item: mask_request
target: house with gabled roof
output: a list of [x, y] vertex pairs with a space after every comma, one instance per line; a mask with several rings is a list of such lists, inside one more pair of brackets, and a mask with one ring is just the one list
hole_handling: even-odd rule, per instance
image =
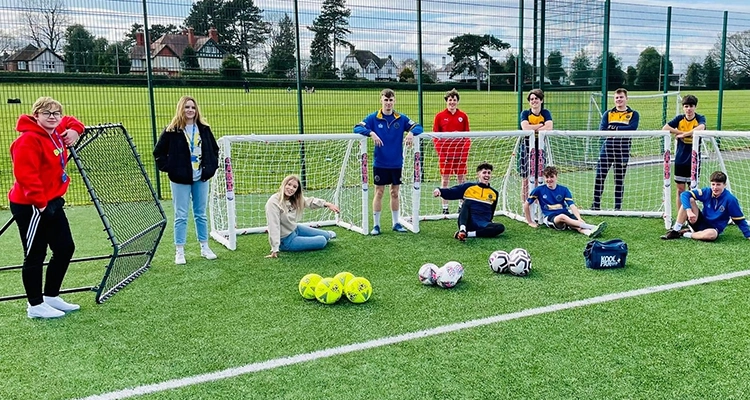
[[38, 48], [30, 43], [29, 45], [7, 57], [3, 62], [4, 67], [6, 71], [46, 72], [49, 73], [63, 73], [65, 69], [65, 62], [63, 58], [47, 48]]
[[354, 45], [350, 45], [350, 52], [346, 57], [341, 66], [342, 73], [347, 68], [354, 68], [357, 72], [357, 77], [364, 78], [370, 80], [397, 80], [398, 76], [398, 68], [393, 60], [391, 55], [384, 59], [379, 57], [369, 50], [357, 50]]
[[[208, 72], [218, 72], [226, 52], [218, 43], [218, 31], [212, 27], [209, 31], [209, 36], [194, 35], [194, 28], [189, 28], [180, 34], [164, 34], [150, 45], [152, 69], [154, 73], [172, 75], [176, 74], [184, 69], [184, 62], [183, 55], [186, 48], [190, 47], [194, 49], [201, 70]], [[131, 68], [130, 73], [144, 73], [146, 69], [146, 57], [144, 31], [138, 31], [135, 36], [136, 44], [132, 47], [130, 52]]]
[[[452, 61], [446, 63], [446, 57], [442, 57], [441, 67], [436, 72], [438, 81], [443, 82], [476, 82], [477, 78], [475, 73], [468, 73], [468, 69], [464, 69], [461, 73], [451, 77], [450, 75], [454, 69], [455, 63]], [[481, 83], [487, 80], [487, 69], [479, 63], [479, 77]]]

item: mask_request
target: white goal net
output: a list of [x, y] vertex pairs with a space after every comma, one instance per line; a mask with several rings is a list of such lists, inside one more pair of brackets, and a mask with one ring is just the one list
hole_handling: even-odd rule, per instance
[[[655, 130], [660, 129], [668, 122], [677, 115], [682, 113], [681, 97], [680, 92], [669, 92], [665, 93], [646, 95], [628, 95], [628, 106], [639, 113], [639, 124], [638, 128], [641, 130]], [[600, 125], [602, 115], [601, 106], [601, 93], [592, 93], [590, 97], [587, 126], [587, 130], [598, 130]], [[614, 107], [614, 94], [608, 94], [608, 109]]]
[[[432, 193], [435, 188], [442, 186], [439, 157], [436, 148], [436, 141], [445, 140], [450, 143], [471, 141], [466, 154], [466, 171], [465, 178], [467, 182], [476, 182], [476, 168], [481, 163], [487, 162], [493, 165], [491, 186], [500, 192], [495, 215], [504, 215], [523, 222], [522, 183], [518, 157], [521, 140], [528, 137], [530, 133], [521, 131], [495, 132], [475, 132], [436, 133], [426, 132], [414, 138], [414, 146], [404, 148], [404, 162], [400, 195], [400, 213], [402, 225], [414, 232], [419, 232], [419, 221], [424, 220], [457, 219], [458, 201], [450, 201], [448, 214], [443, 213], [443, 199], [433, 197]], [[462, 152], [461, 146], [447, 145], [449, 154]], [[450, 182], [447, 187], [458, 185], [455, 174], [451, 174]], [[457, 153], [454, 158], [461, 157]]]
[[540, 142], [545, 144], [548, 164], [556, 166], [559, 172], [559, 184], [569, 187], [582, 214], [658, 217], [664, 218], [666, 228], [671, 225], [671, 170], [670, 155], [671, 137], [667, 131], [619, 131], [615, 134], [605, 131], [551, 131], [540, 133]]
[[308, 135], [242, 135], [221, 137], [218, 141], [220, 150], [219, 159], [223, 166], [211, 181], [209, 198], [211, 237], [231, 250], [236, 249], [236, 236], [248, 233], [262, 233], [267, 231], [265, 205], [269, 197], [278, 191], [283, 178], [288, 175], [297, 175], [301, 180], [304, 196], [322, 198], [339, 206], [341, 212], [337, 214], [327, 209], [305, 210], [302, 223], [313, 226], [337, 225], [364, 234], [368, 232], [367, 148], [365, 136], [353, 134], [312, 134]]
[[750, 182], [747, 178], [750, 174], [750, 132], [722, 131], [699, 131], [694, 133], [692, 159], [693, 167], [691, 171], [691, 188], [702, 188], [710, 186], [710, 174], [715, 171], [723, 171], [727, 176], [727, 187], [738, 199], [745, 213], [750, 212]]

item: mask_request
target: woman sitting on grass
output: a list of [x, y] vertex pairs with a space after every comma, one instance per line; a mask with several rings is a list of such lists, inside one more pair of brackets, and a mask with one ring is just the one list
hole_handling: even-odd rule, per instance
[[299, 251], [316, 250], [324, 248], [329, 240], [336, 237], [336, 233], [332, 231], [326, 231], [302, 225], [298, 225], [297, 221], [302, 219], [302, 215], [305, 208], [315, 209], [326, 208], [338, 213], [339, 207], [322, 199], [303, 196], [299, 178], [293, 175], [289, 175], [283, 179], [279, 191], [270, 197], [265, 206], [271, 252], [266, 258], [277, 258], [279, 250], [288, 251]]

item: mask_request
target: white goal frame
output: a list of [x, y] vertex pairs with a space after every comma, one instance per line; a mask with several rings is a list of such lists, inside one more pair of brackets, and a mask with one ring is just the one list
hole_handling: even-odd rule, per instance
[[[231, 250], [237, 249], [237, 235], [268, 232], [264, 217], [262, 223], [257, 223], [252, 226], [237, 226], [237, 197], [245, 194], [237, 192], [236, 187], [237, 178], [233, 169], [233, 144], [241, 142], [256, 147], [263, 153], [263, 146], [290, 142], [299, 143], [302, 149], [306, 143], [328, 141], [346, 141], [342, 164], [337, 166], [338, 170], [330, 171], [336, 179], [335, 187], [327, 200], [342, 207], [342, 189], [348, 177], [350, 181], [355, 178], [361, 194], [357, 204], [350, 205], [352, 209], [346, 217], [342, 216], [346, 210], [342, 209], [341, 213], [326, 213], [326, 219], [300, 222], [310, 226], [339, 226], [366, 235], [369, 231], [368, 223], [369, 219], [368, 166], [367, 138], [357, 134], [291, 134], [289, 135], [230, 135], [221, 137], [217, 140], [220, 150], [220, 168], [210, 182], [209, 205], [210, 211], [210, 237]], [[265, 214], [265, 205], [268, 198], [276, 192], [284, 176], [276, 172], [268, 172], [268, 182], [273, 182], [268, 189], [253, 194], [257, 199], [249, 202], [252, 212]]]
[[[691, 176], [690, 189], [695, 189], [699, 187], [701, 183], [700, 177], [706, 174], [706, 179], [712, 171], [703, 171], [702, 165], [704, 160], [706, 159], [705, 154], [711, 150], [717, 157], [716, 161], [718, 165], [718, 169], [727, 174], [727, 189], [731, 190], [730, 174], [726, 165], [725, 156], [719, 146], [719, 141], [723, 138], [742, 138], [750, 141], [750, 132], [732, 131], [695, 131], [693, 135], [692, 151], [691, 156]], [[706, 181], [706, 185], [710, 184]]]
[[[433, 138], [469, 138], [473, 141], [468, 161], [466, 178], [467, 182], [476, 181], [476, 167], [479, 162], [488, 162], [494, 166], [494, 171], [491, 186], [499, 192], [499, 196], [494, 216], [505, 216], [518, 221], [525, 222], [522, 210], [522, 205], [519, 193], [509, 190], [509, 186], [515, 187], [522, 179], [516, 171], [516, 159], [519, 149], [519, 145], [522, 139], [533, 135], [533, 131], [517, 131], [480, 131], [443, 133], [433, 132], [425, 132], [415, 137], [412, 146], [404, 146], [404, 165], [400, 190], [400, 215], [399, 222], [407, 229], [416, 233], [420, 231], [420, 221], [431, 220], [457, 219], [458, 213], [445, 214], [431, 214], [422, 210], [422, 203], [430, 201], [440, 202], [440, 198], [432, 200], [432, 192], [435, 188], [440, 186], [440, 181], [432, 182], [427, 192], [422, 193], [422, 173], [425, 167], [424, 162], [424, 156], [419, 149], [433, 148]], [[508, 140], [509, 147], [507, 156], [510, 160], [506, 163], [498, 162], [501, 157], [497, 154], [489, 154], [485, 157], [475, 154], [476, 149], [474, 139], [497, 138]], [[428, 167], [437, 169], [437, 159], [435, 159], [433, 165]], [[534, 146], [534, 141], [530, 140], [530, 146]]]
[[[619, 131], [615, 134], [611, 131], [568, 131], [554, 130], [540, 132], [540, 144], [544, 144], [547, 153], [548, 165], [555, 165], [555, 160], [559, 160], [565, 156], [553, 154], [549, 143], [556, 136], [568, 136], [590, 138], [603, 138], [616, 136], [626, 138], [652, 137], [653, 138], [660, 137], [662, 144], [662, 155], [657, 159], [639, 160], [631, 155], [628, 165], [629, 167], [637, 165], [652, 164], [662, 164], [662, 209], [658, 211], [620, 210], [592, 210], [585, 204], [578, 203], [578, 207], [582, 215], [626, 216], [663, 218], [665, 226], [668, 230], [672, 223], [671, 166], [671, 151], [672, 139], [669, 133], [661, 130], [651, 131]], [[586, 163], [596, 166], [596, 160], [585, 159]], [[561, 180], [560, 184], [567, 186], [565, 182]], [[582, 197], [574, 192], [574, 196]], [[658, 190], [655, 185], [654, 190]]]

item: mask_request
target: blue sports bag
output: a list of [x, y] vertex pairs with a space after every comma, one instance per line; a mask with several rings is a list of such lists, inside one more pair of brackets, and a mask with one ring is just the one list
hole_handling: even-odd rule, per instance
[[588, 242], [583, 253], [587, 268], [596, 269], [618, 268], [625, 267], [626, 259], [628, 252], [628, 245], [621, 239], [613, 239], [602, 242], [597, 240], [593, 240]]

